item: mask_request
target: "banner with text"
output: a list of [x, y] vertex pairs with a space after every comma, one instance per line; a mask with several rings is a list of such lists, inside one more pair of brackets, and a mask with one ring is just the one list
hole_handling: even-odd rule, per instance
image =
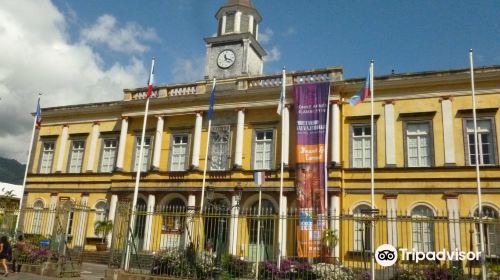
[[302, 257], [317, 257], [321, 255], [321, 241], [323, 232], [327, 227], [325, 203], [325, 189], [326, 185], [325, 178], [325, 145], [327, 129], [327, 114], [330, 83], [320, 83], [294, 85], [294, 102], [296, 117], [296, 133], [297, 137], [296, 148], [297, 155], [296, 178], [295, 182], [298, 202], [299, 214], [299, 225], [297, 228], [298, 256]]

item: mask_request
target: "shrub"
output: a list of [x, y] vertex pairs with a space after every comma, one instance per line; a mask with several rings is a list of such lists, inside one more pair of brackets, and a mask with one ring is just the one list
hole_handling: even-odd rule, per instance
[[331, 264], [323, 263], [319, 263], [317, 264], [313, 264], [311, 269], [313, 274], [319, 279], [326, 280], [356, 280], [355, 275], [353, 271], [349, 268], [341, 266]]
[[224, 255], [221, 261], [223, 271], [224, 269], [230, 276], [235, 277], [241, 277], [249, 275], [251, 272], [252, 264], [237, 256], [229, 255]]

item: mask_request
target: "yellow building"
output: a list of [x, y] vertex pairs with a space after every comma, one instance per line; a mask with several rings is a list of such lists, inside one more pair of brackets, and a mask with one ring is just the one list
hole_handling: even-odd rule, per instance
[[[364, 79], [343, 78], [342, 68], [336, 67], [286, 73], [287, 94], [283, 130], [276, 109], [282, 82], [281, 75], [262, 75], [262, 64], [265, 51], [258, 42], [258, 25], [261, 18], [251, 1], [230, 1], [218, 11], [219, 28], [216, 37], [204, 39], [207, 45], [206, 79], [185, 84], [155, 85], [147, 123], [143, 172], [141, 176], [138, 205], [150, 211], [164, 207], [199, 207], [207, 138], [207, 114], [212, 78], [218, 78], [208, 158], [207, 185], [215, 189], [215, 202], [227, 205], [235, 218], [244, 209], [254, 208], [258, 202], [258, 190], [253, 181], [254, 170], [265, 170], [267, 179], [263, 187], [263, 206], [273, 213], [278, 211], [281, 152], [284, 159], [284, 206], [289, 209], [296, 209], [295, 178], [295, 119], [292, 84], [330, 81], [328, 197], [329, 212], [334, 216], [361, 214], [362, 209], [370, 208], [370, 100], [353, 107], [346, 101], [363, 86]], [[413, 233], [411, 224], [404, 230], [390, 219], [395, 216], [441, 218], [448, 221], [458, 217], [473, 216], [477, 208], [476, 181], [474, 158], [471, 87], [469, 69], [450, 70], [376, 76], [374, 80], [375, 194], [375, 205], [384, 215], [385, 222], [378, 228], [383, 240], [399, 247], [408, 244], [423, 250], [437, 249], [439, 245], [451, 249], [468, 247], [467, 238], [451, 228], [459, 225], [448, 223], [442, 228], [423, 227]], [[134, 189], [145, 103], [146, 88], [124, 89], [124, 100], [43, 109], [43, 123], [37, 134], [26, 187], [26, 205], [35, 209], [53, 207], [61, 201], [69, 200], [86, 205], [95, 210], [87, 218], [90, 226], [97, 220], [116, 218], [117, 204], [131, 200]], [[500, 126], [500, 66], [475, 69], [483, 209], [489, 216], [498, 218], [500, 211], [500, 179], [498, 137]], [[176, 221], [157, 217], [141, 219], [140, 247], [146, 251], [156, 251], [167, 246], [160, 236], [175, 233]], [[356, 260], [356, 252], [369, 241], [367, 237], [356, 232], [364, 226], [355, 221], [346, 224], [332, 220], [330, 228], [340, 229], [340, 245], [335, 254]], [[252, 223], [231, 218], [225, 232], [229, 254], [248, 256]], [[282, 246], [282, 252], [292, 256], [296, 255], [294, 225], [290, 220], [286, 227], [287, 234], [267, 233], [273, 247]], [[500, 229], [492, 227], [486, 246], [491, 255], [500, 255]], [[37, 224], [24, 227], [25, 232], [42, 233]], [[87, 244], [95, 237], [93, 228], [89, 226], [86, 234]], [[205, 234], [205, 241], [220, 234], [218, 230]], [[237, 185], [244, 189], [241, 198], [235, 190]], [[33, 223], [46, 224], [41, 218]], [[282, 138], [286, 149], [280, 150]], [[440, 230], [449, 230], [445, 237]]]

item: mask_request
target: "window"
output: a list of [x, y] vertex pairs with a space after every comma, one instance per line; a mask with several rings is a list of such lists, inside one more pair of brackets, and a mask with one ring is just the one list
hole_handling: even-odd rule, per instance
[[168, 203], [165, 208], [165, 212], [163, 216], [162, 233], [177, 232], [182, 232], [184, 223], [185, 213], [185, 205], [183, 200], [179, 198], [175, 198]]
[[[151, 136], [145, 136], [143, 153], [142, 166], [141, 171], [143, 172], [147, 172], [149, 168], [149, 166], [151, 155]], [[136, 139], [135, 159], [134, 164], [134, 171], [137, 171], [139, 162], [140, 151], [141, 145], [141, 138], [139, 135]]]
[[[493, 208], [489, 206], [482, 206], [483, 214], [483, 237], [486, 256], [491, 257], [500, 257], [500, 224], [497, 222], [499, 218], [499, 213]], [[480, 223], [475, 225], [477, 251], [480, 251]], [[475, 216], [478, 217], [478, 210], [475, 211]]]
[[413, 248], [418, 251], [425, 252], [434, 251], [434, 230], [433, 223], [432, 219], [434, 215], [432, 210], [429, 207], [422, 205], [414, 207], [411, 212], [412, 222], [412, 242]]
[[85, 141], [81, 140], [73, 140], [72, 143], [70, 158], [69, 169], [69, 173], [77, 173], [81, 172], [84, 153], [84, 149]]
[[254, 169], [259, 170], [266, 170], [271, 169], [273, 165], [272, 160], [273, 162], [273, 146], [274, 134], [272, 129], [266, 129], [264, 130], [256, 130], [254, 134], [255, 135], [254, 144]]
[[405, 132], [406, 136], [406, 144], [407, 166], [410, 167], [427, 167], [431, 166], [431, 151], [430, 122], [416, 122], [414, 123], [406, 123], [406, 128]]
[[[353, 125], [351, 128], [351, 143], [352, 149], [351, 153], [352, 157], [352, 167], [357, 168], [369, 168], [371, 164], [371, 130], [370, 125]], [[374, 140], [374, 142], [374, 148], [376, 145]]]
[[34, 211], [33, 215], [32, 230], [31, 234], [41, 234], [42, 218], [42, 210], [44, 207], [44, 203], [41, 199], [37, 200], [33, 203], [33, 211]]
[[[491, 164], [495, 164], [495, 155], [494, 151], [495, 147], [493, 143], [494, 138], [492, 120], [490, 119], [477, 119], [478, 147], [478, 152], [479, 164], [484, 165]], [[468, 153], [468, 161], [469, 165], [475, 165], [476, 156], [475, 153], [474, 128], [473, 120], [466, 120], [467, 149], [466, 150]]]
[[116, 158], [117, 146], [117, 142], [119, 142], [115, 139], [103, 139], [103, 145], [101, 163], [101, 172], [111, 172], [114, 170]]
[[241, 23], [240, 30], [242, 33], [247, 32], [252, 32], [249, 29], [249, 22], [250, 18], [249, 15], [243, 14], [241, 17]]
[[361, 213], [365, 210], [371, 209], [370, 205], [363, 204], [356, 207], [353, 212], [354, 218], [353, 225], [354, 223], [354, 251], [366, 251], [370, 250], [371, 246], [371, 222], [370, 217], [366, 214]]
[[235, 18], [235, 13], [230, 13], [226, 14], [226, 24], [225, 33], [227, 33], [234, 32]]
[[95, 220], [96, 222], [101, 221], [105, 221], [106, 219], [107, 204], [106, 201], [100, 201], [96, 203], [95, 207], [96, 215]]
[[40, 165], [40, 173], [45, 174], [47, 174], [51, 172], [54, 155], [54, 150], [55, 142], [53, 141], [42, 142], [42, 155]]
[[186, 166], [188, 154], [188, 143], [189, 139], [188, 134], [177, 134], [172, 136], [171, 152], [170, 167], [170, 171], [186, 171]]
[[211, 132], [210, 137], [210, 170], [225, 170], [229, 169], [230, 157], [229, 141], [230, 139], [230, 125], [214, 127]]

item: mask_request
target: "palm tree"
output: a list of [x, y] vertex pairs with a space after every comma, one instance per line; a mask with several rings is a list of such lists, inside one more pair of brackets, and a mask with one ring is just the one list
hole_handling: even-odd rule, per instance
[[106, 238], [108, 234], [112, 231], [113, 227], [113, 223], [111, 220], [105, 219], [106, 220], [98, 221], [95, 224], [95, 234], [102, 237], [102, 244], [105, 244]]

